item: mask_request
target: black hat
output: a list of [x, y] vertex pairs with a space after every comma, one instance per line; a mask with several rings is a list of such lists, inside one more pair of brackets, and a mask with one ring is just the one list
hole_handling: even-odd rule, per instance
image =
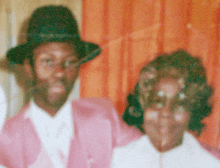
[[71, 12], [67, 7], [50, 5], [51, 6], [44, 6], [37, 9], [32, 15], [29, 21], [28, 26], [26, 37], [27, 41], [26, 43], [18, 45], [18, 46], [10, 49], [7, 53], [7, 57], [10, 62], [17, 64], [23, 64], [24, 59], [27, 58], [28, 54], [32, 53], [33, 48], [40, 44], [40, 43], [56, 41], [54, 42], [63, 42], [67, 41], [72, 42], [76, 47], [79, 59], [81, 60], [81, 64], [86, 62], [96, 57], [101, 52], [101, 48], [97, 44], [86, 42], [81, 40], [78, 30], [77, 22]]

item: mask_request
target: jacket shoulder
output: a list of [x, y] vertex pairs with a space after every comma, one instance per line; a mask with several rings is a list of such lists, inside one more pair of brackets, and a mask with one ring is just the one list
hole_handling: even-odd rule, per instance
[[73, 108], [77, 108], [79, 110], [84, 112], [85, 113], [89, 113], [98, 111], [102, 111], [102, 113], [108, 111], [112, 111], [110, 110], [114, 109], [113, 103], [108, 99], [106, 98], [86, 98], [84, 99], [79, 99], [72, 102]]
[[6, 132], [5, 131], [9, 133], [12, 132], [16, 131], [16, 132], [20, 130], [21, 127], [23, 122], [25, 119], [25, 113], [28, 108], [28, 106], [24, 106], [26, 107], [22, 108], [18, 114], [6, 120], [2, 130], [2, 132]]
[[102, 108], [100, 107], [112, 106], [112, 101], [111, 103], [110, 99], [106, 98], [94, 98], [90, 97], [92, 98], [84, 98], [73, 101], [71, 102], [74, 104], [78, 104], [80, 106], [89, 107], [93, 108], [94, 107], [98, 107]]

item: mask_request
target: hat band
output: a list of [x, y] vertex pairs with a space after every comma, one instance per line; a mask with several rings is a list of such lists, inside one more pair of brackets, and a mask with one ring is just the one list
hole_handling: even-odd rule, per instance
[[74, 39], [76, 40], [80, 40], [80, 36], [77, 34], [72, 35], [70, 34], [54, 34], [50, 33], [52, 34], [34, 34], [36, 35], [31, 34], [27, 34], [26, 36], [28, 40], [28, 42], [35, 42], [35, 43], [44, 41], [57, 40], [64, 40], [69, 39], [74, 40]]

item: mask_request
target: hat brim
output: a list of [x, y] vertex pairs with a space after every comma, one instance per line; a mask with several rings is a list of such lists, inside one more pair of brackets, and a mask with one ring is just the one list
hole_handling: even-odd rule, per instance
[[[44, 42], [64, 42], [66, 39], [65, 40], [61, 39], [50, 39], [50, 40], [38, 42], [39, 43], [34, 43], [28, 42], [30, 43], [21, 44], [16, 47], [10, 49], [7, 53], [7, 59], [11, 62], [9, 63], [18, 64], [23, 64], [25, 59], [27, 58], [28, 53], [31, 53], [33, 49], [34, 48], [38, 45]], [[101, 53], [101, 48], [96, 44], [90, 42], [80, 41], [80, 45], [79, 46], [81, 51], [82, 51], [83, 55], [80, 56], [80, 64], [86, 63], [87, 62], [93, 59]]]

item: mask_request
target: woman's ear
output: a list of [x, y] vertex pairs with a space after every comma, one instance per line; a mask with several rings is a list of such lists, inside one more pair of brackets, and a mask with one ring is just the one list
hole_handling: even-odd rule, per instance
[[24, 62], [24, 70], [28, 77], [32, 79], [33, 77], [33, 69], [31, 65], [30, 66], [30, 61], [27, 59], [25, 59]]

